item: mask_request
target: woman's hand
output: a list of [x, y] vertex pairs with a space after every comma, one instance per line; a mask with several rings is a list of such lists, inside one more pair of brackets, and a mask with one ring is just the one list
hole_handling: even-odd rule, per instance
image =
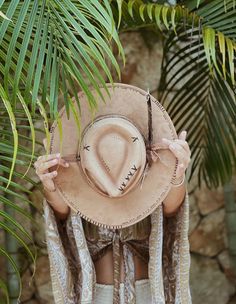
[[162, 140], [172, 152], [178, 160], [178, 166], [176, 172], [176, 179], [180, 179], [179, 186], [172, 187], [166, 197], [163, 201], [163, 212], [165, 216], [169, 217], [175, 215], [183, 201], [185, 196], [186, 190], [184, 183], [185, 172], [190, 162], [191, 158], [191, 152], [188, 144], [186, 140], [186, 136], [187, 132], [186, 131], [182, 131], [179, 136], [178, 139], [172, 140], [167, 139], [163, 138]]
[[[35, 171], [42, 183], [44, 187], [50, 191], [54, 191], [55, 189], [55, 185], [53, 179], [57, 174], [57, 171], [55, 170], [51, 172], [50, 173], [48, 169], [56, 165], [61, 165], [65, 167], [67, 167], [70, 165], [66, 161], [60, 158], [60, 154], [59, 153], [55, 154], [51, 154], [40, 156], [38, 158], [36, 162], [34, 163]], [[44, 138], [43, 143], [46, 150], [46, 139], [45, 140]]]
[[[47, 201], [52, 207], [55, 214], [56, 218], [63, 220], [67, 218], [70, 209], [68, 205], [64, 201], [56, 189], [55, 184], [53, 178], [57, 175], [57, 171], [55, 170], [50, 173], [48, 169], [52, 167], [57, 165], [61, 165], [68, 168], [69, 164], [66, 161], [60, 158], [60, 154], [50, 154], [48, 155], [39, 156], [37, 160], [34, 164], [35, 169], [36, 173], [42, 182], [44, 189], [44, 194]], [[44, 139], [43, 142], [46, 151], [46, 139]]]
[[178, 138], [179, 139], [171, 140], [164, 138], [162, 140], [168, 147], [171, 150], [178, 160], [178, 166], [176, 172], [176, 178], [183, 177], [188, 166], [191, 160], [191, 152], [188, 144], [186, 140], [186, 137], [187, 133], [184, 129], [180, 134]]

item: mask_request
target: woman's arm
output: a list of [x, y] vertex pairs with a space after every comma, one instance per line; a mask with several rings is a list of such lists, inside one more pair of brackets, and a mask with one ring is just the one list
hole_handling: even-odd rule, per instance
[[66, 220], [70, 211], [70, 209], [69, 207], [64, 201], [61, 197], [56, 188], [55, 191], [47, 191], [44, 187], [44, 195], [47, 201], [51, 206], [54, 212], [55, 216], [58, 220]]
[[[188, 144], [186, 138], [187, 132], [183, 130], [180, 134], [178, 139], [172, 140], [166, 139], [162, 139], [163, 141], [171, 151], [175, 155], [178, 160], [178, 166], [176, 172], [176, 179], [184, 181], [185, 176], [185, 172], [189, 164], [190, 160], [191, 152]], [[165, 216], [170, 216], [175, 215], [184, 200], [186, 192], [186, 187], [184, 182], [180, 182], [179, 186], [173, 186], [166, 197], [163, 201], [163, 212]]]
[[168, 216], [167, 217], [175, 215], [178, 210], [180, 206], [183, 202], [185, 197], [186, 189], [185, 184], [183, 184], [178, 187], [172, 187], [169, 192], [165, 199], [163, 201], [163, 210], [164, 216]]
[[[56, 168], [59, 165], [68, 168], [70, 164], [64, 160], [60, 156], [60, 152], [55, 154], [51, 154], [39, 156], [34, 164], [36, 174], [37, 174], [43, 185], [43, 189], [44, 195], [47, 201], [51, 206], [57, 219], [60, 220], [65, 220], [69, 213], [70, 209], [58, 192], [53, 179], [57, 176], [57, 172]], [[49, 168], [51, 168], [55, 166], [55, 170], [49, 173]], [[44, 138], [43, 143], [46, 151], [46, 138]]]

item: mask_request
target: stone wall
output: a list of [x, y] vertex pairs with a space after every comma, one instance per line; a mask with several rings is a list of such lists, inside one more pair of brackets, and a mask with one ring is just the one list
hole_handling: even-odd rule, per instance
[[[220, 188], [210, 192], [205, 186], [200, 189], [196, 188], [196, 184], [193, 180], [188, 187], [190, 195], [190, 220], [189, 235], [191, 255], [191, 266], [190, 281], [193, 304], [231, 304], [236, 303], [236, 296], [235, 279], [232, 274], [230, 267], [227, 245], [223, 189]], [[162, 54], [161, 44], [157, 39], [138, 32], [134, 33], [127, 33], [121, 35], [122, 42], [125, 47], [125, 51], [127, 60], [125, 68], [122, 68], [122, 82], [136, 85], [144, 89], [149, 88], [153, 95], [155, 96], [160, 76], [160, 69]], [[38, 256], [36, 266], [36, 272], [34, 278], [30, 281], [33, 270], [33, 266], [22, 255], [22, 264], [25, 270], [22, 275], [23, 279], [23, 293], [21, 299], [21, 303], [30, 304], [49, 304], [53, 303], [51, 288], [49, 268], [45, 239], [43, 218], [42, 215], [42, 198], [39, 191], [35, 190], [33, 194], [30, 198], [38, 207], [38, 211], [34, 214], [37, 224], [31, 224], [29, 228], [37, 246], [38, 250]], [[0, 258], [0, 266], [3, 270], [2, 260]], [[30, 176], [35, 175], [32, 169]]]

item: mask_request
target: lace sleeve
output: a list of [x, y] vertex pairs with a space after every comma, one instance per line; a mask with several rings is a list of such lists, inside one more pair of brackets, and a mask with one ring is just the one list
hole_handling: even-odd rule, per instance
[[189, 197], [186, 189], [185, 196], [182, 203], [174, 214], [170, 216], [163, 216], [163, 254], [162, 258], [163, 270], [163, 278], [165, 298], [166, 303], [182, 303], [191, 304], [191, 298], [189, 284], [190, 256], [189, 242], [188, 238], [189, 220]]
[[80, 216], [71, 210], [66, 220], [61, 220], [56, 217], [53, 209], [44, 197], [43, 204], [45, 223], [45, 232], [50, 265], [50, 272], [54, 299], [56, 304], [77, 304], [82, 303], [87, 304], [91, 304], [94, 293], [94, 289], [96, 277], [91, 257], [88, 250], [86, 241]]
[[50, 204], [47, 201], [45, 197], [43, 200], [44, 221], [45, 225], [45, 233], [48, 253], [50, 265], [50, 272], [53, 292], [55, 303], [62, 304], [66, 303], [70, 304], [74, 304], [75, 293], [73, 287], [73, 280], [71, 271], [69, 265], [69, 261], [68, 256], [65, 249], [65, 243], [69, 241], [66, 232], [66, 225], [69, 217], [64, 221], [58, 220], [55, 215], [54, 211]]

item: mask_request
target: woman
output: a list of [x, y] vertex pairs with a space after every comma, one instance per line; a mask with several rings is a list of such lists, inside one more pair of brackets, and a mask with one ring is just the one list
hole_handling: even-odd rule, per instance
[[[115, 294], [114, 285], [114, 256], [112, 250], [106, 250], [102, 255], [98, 255], [96, 259], [93, 259], [96, 273], [95, 294], [94, 303], [101, 303], [105, 304], [112, 303], [145, 303], [149, 304], [176, 303], [187, 304], [191, 303], [191, 298], [189, 294], [181, 299], [182, 302], [177, 302], [177, 291], [165, 290], [165, 288], [171, 289], [171, 271], [168, 275], [166, 271], [166, 278], [169, 274], [169, 282], [165, 284], [164, 291], [163, 299], [156, 297], [151, 298], [151, 294], [149, 280], [149, 265], [140, 255], [134, 255], [135, 290], [136, 300], [131, 296], [124, 296], [125, 266], [123, 254], [121, 254], [121, 261], [119, 264], [119, 281], [120, 287], [118, 298], [112, 296]], [[176, 172], [176, 178], [173, 184], [163, 202], [163, 215], [165, 219], [174, 218], [187, 198], [186, 187], [184, 183], [186, 170], [190, 161], [191, 153], [186, 138], [186, 131], [182, 131], [177, 139], [172, 140], [165, 138], [162, 139], [163, 147], [170, 150], [178, 160], [178, 166]], [[65, 237], [61, 229], [66, 222], [70, 213], [70, 208], [61, 197], [55, 186], [54, 179], [57, 175], [57, 170], [49, 171], [53, 166], [58, 165], [64, 168], [69, 168], [70, 164], [66, 160], [61, 158], [59, 154], [41, 155], [35, 163], [36, 173], [42, 182], [47, 200], [44, 204], [49, 204], [54, 213], [61, 237]], [[88, 236], [93, 227], [87, 221], [83, 220], [83, 227]], [[168, 219], [165, 227], [177, 227], [176, 222], [168, 224]], [[63, 303], [58, 301], [54, 288], [54, 294], [56, 303]], [[93, 303], [91, 302], [86, 302], [81, 300], [81, 303]], [[167, 241], [165, 246], [170, 246]], [[44, 139], [44, 145], [46, 148], [46, 142]], [[72, 300], [72, 303], [79, 303]], [[56, 247], [52, 250], [56, 251]], [[188, 273], [188, 265], [186, 265]], [[143, 227], [149, 227], [148, 225]], [[188, 285], [188, 281], [185, 290]]]

